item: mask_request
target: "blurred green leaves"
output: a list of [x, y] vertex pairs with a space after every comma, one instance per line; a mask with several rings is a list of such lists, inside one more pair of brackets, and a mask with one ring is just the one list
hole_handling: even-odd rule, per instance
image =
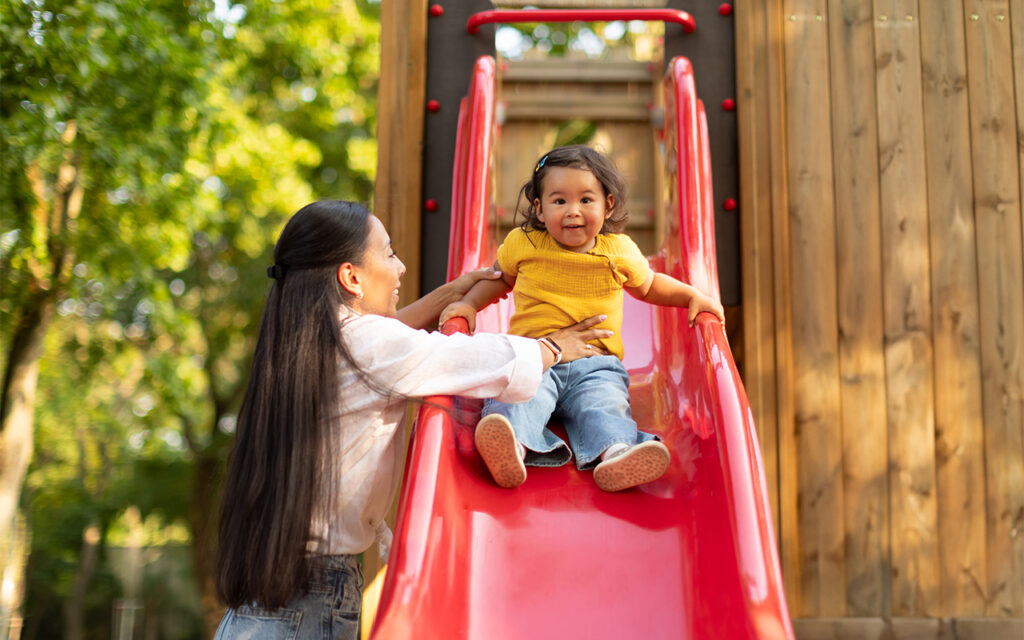
[[[291, 212], [317, 197], [370, 201], [376, 164], [376, 95], [379, 48], [378, 4], [361, 0], [259, 0], [237, 3], [208, 0], [0, 0], [0, 313], [0, 348], [7, 368], [11, 343], [40, 291], [49, 292], [55, 313], [47, 334], [38, 377], [35, 454], [21, 503], [33, 529], [27, 613], [37, 619], [25, 629], [42, 637], [61, 630], [61, 602], [71, 587], [85, 527], [99, 521], [103, 549], [128, 508], [138, 508], [152, 542], [180, 538], [180, 530], [209, 537], [200, 524], [217, 510], [217, 486], [192, 486], [224, 466], [266, 290], [265, 270], [276, 235]], [[89, 606], [109, 606], [118, 584], [102, 562], [94, 580], [115, 589]], [[100, 616], [96, 636], [109, 637], [109, 608]]]

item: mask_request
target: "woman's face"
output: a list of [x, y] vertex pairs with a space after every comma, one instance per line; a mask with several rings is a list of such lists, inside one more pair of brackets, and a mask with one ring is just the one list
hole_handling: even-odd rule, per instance
[[400, 279], [407, 269], [392, 248], [390, 238], [381, 221], [375, 216], [370, 216], [367, 247], [361, 264], [358, 268], [360, 274], [362, 297], [353, 301], [356, 310], [362, 313], [369, 313], [391, 317], [396, 316], [399, 297]]

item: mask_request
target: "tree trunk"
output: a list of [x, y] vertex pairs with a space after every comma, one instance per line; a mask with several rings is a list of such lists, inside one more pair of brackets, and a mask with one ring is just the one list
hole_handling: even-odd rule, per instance
[[[45, 291], [34, 297], [27, 307], [9, 349], [0, 402], [0, 559], [4, 564], [0, 572], [6, 579], [12, 568], [24, 566], [23, 558], [13, 558], [18, 551], [18, 532], [15, 526], [18, 504], [24, 479], [33, 451], [33, 411], [43, 340], [55, 310], [53, 292]], [[7, 625], [20, 610], [19, 589], [0, 591], [0, 613]], [[20, 553], [27, 553], [27, 549], [20, 549]], [[15, 583], [22, 583], [20, 575]]]
[[18, 640], [21, 635], [24, 619], [21, 613], [21, 606], [24, 596], [25, 588], [26, 560], [29, 554], [29, 532], [28, 525], [24, 517], [18, 513], [10, 530], [11, 540], [2, 559], [4, 564], [0, 577], [4, 585], [13, 585], [9, 588], [5, 587], [4, 591], [8, 591], [0, 605], [0, 638], [7, 640]]
[[88, 588], [96, 568], [100, 535], [100, 530], [98, 521], [93, 521], [84, 529], [81, 551], [73, 585], [63, 607], [65, 635], [65, 640], [85, 640], [84, 602], [88, 592]]

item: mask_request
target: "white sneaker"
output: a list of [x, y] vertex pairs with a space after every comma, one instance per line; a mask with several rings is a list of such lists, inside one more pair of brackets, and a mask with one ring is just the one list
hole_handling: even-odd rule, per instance
[[474, 437], [477, 449], [496, 483], [503, 488], [514, 488], [520, 486], [526, 480], [526, 470], [523, 460], [524, 451], [517, 441], [512, 427], [508, 419], [499, 414], [491, 414], [481, 418], [476, 427]]
[[611, 456], [599, 464], [594, 471], [594, 479], [600, 489], [610, 492], [619, 491], [656, 480], [662, 476], [670, 465], [670, 452], [661, 442], [651, 440], [628, 448]]

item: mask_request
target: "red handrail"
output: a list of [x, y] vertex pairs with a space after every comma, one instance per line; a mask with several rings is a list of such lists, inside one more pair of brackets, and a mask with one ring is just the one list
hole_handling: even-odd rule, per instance
[[[674, 275], [716, 299], [720, 299], [715, 246], [713, 201], [707, 137], [707, 126], [702, 103], [697, 96], [692, 66], [687, 58], [675, 58], [670, 63], [665, 79], [666, 101], [666, 149], [673, 153], [672, 158], [666, 158], [673, 170], [675, 209], [678, 214], [679, 254], [670, 256], [669, 263]], [[674, 246], [670, 244], [668, 248], [671, 254]]]
[[490, 181], [491, 151], [494, 143], [496, 87], [496, 62], [491, 56], [482, 56], [475, 62], [468, 94], [461, 100], [457, 131], [453, 180], [450, 239], [449, 247], [462, 247], [461, 251], [450, 251], [447, 278], [452, 280], [474, 267], [466, 268], [467, 264], [476, 265], [482, 256], [493, 251], [487, 220], [490, 197], [489, 189]]
[[480, 25], [495, 23], [569, 22], [581, 21], [592, 22], [640, 20], [645, 21], [657, 21], [681, 24], [685, 33], [692, 33], [696, 27], [694, 19], [686, 11], [669, 9], [525, 9], [521, 10], [491, 10], [472, 14], [467, 23], [467, 31], [471, 34], [476, 34]]

